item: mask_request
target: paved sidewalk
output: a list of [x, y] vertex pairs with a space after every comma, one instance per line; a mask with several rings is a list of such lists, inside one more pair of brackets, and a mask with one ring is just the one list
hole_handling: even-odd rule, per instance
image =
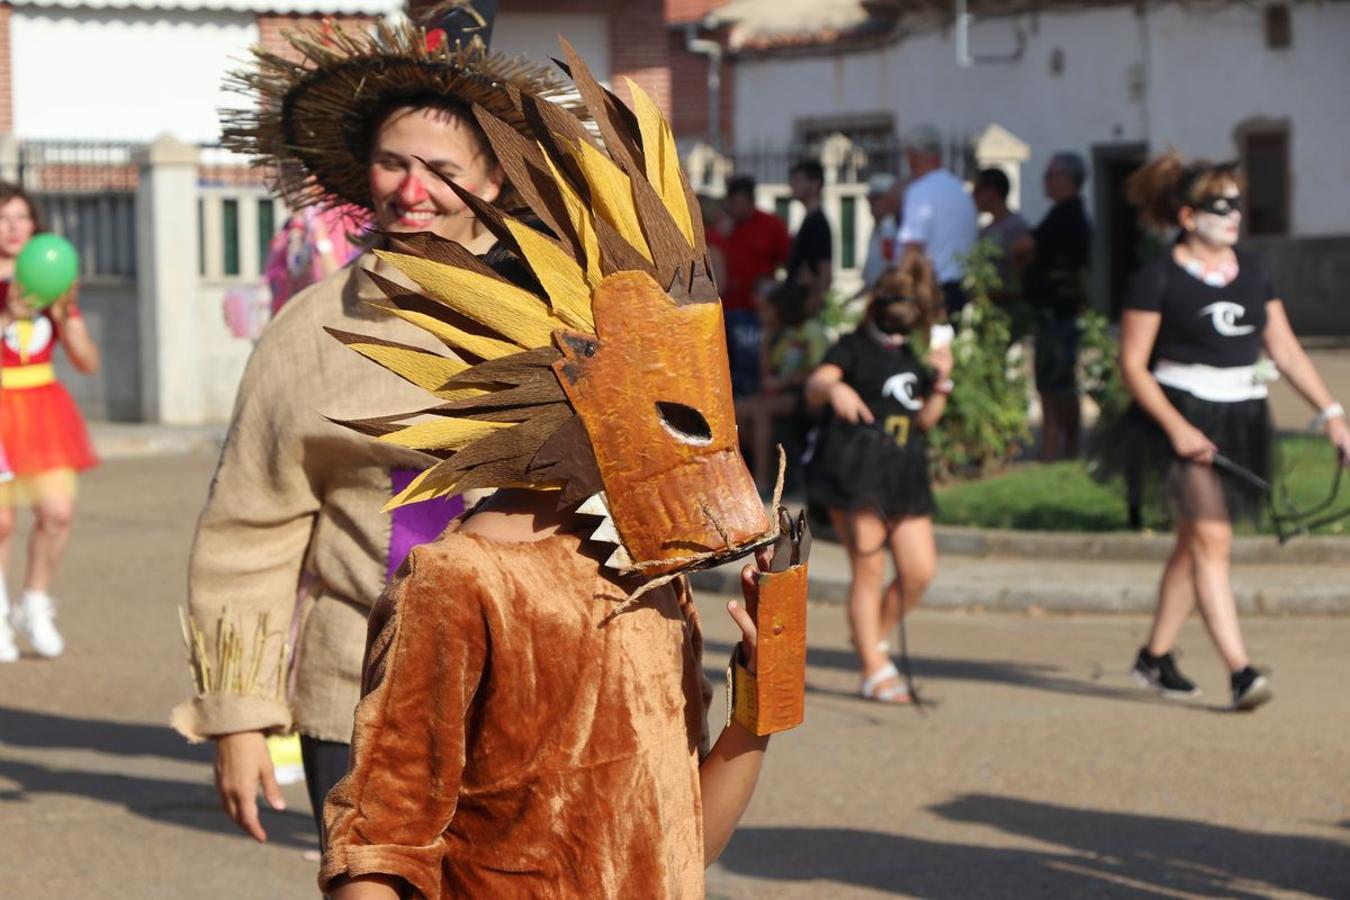
[[218, 454], [226, 433], [225, 425], [175, 426], [133, 423], [103, 422], [90, 422], [88, 427], [91, 439], [100, 458], [106, 460], [190, 453]]
[[[816, 605], [810, 610], [807, 723], [773, 739], [759, 788], [735, 837], [708, 876], [709, 900], [831, 900], [1029, 898], [1350, 897], [1350, 805], [1346, 789], [1350, 618], [1253, 616], [1242, 624], [1255, 659], [1274, 670], [1276, 701], [1251, 716], [1222, 712], [1226, 678], [1197, 620], [1184, 629], [1182, 666], [1207, 692], [1196, 701], [1172, 705], [1132, 687], [1124, 673], [1149, 624], [1139, 615], [1046, 615], [920, 609], [908, 630], [916, 678], [933, 705], [923, 713], [856, 700], [858, 677], [840, 609]], [[190, 690], [176, 610], [183, 598], [185, 558], [215, 460], [202, 453], [111, 461], [84, 478], [74, 537], [57, 585], [60, 620], [69, 647], [63, 658], [0, 665], [0, 897], [4, 900], [311, 900], [316, 897], [313, 827], [301, 785], [285, 788], [289, 811], [263, 813], [269, 844], [256, 845], [224, 818], [211, 785], [210, 747], [189, 745], [167, 728], [169, 709]], [[699, 598], [706, 639], [705, 670], [718, 685], [736, 633], [720, 597]], [[719, 689], [709, 718], [716, 733], [724, 703]]]
[[[967, 529], [939, 529], [940, 556], [937, 576], [923, 603], [929, 607], [1004, 610], [1100, 612], [1151, 612], [1154, 606], [1156, 588], [1171, 540], [1168, 536], [1035, 535]], [[1297, 541], [1281, 551], [1273, 538], [1243, 538], [1235, 549], [1233, 585], [1240, 609], [1246, 613], [1283, 614], [1350, 614], [1350, 538], [1312, 539], [1301, 547]], [[811, 599], [823, 603], [846, 603], [850, 580], [848, 558], [841, 545], [818, 539], [813, 544], [810, 569]], [[737, 592], [740, 563], [693, 575], [695, 587], [722, 593]], [[1289, 558], [1275, 562], [1281, 552]]]
[[[1171, 547], [1171, 535], [1043, 533], [939, 527], [940, 571], [924, 602], [930, 607], [947, 608], [1101, 612], [1151, 612], [1161, 565]], [[1245, 613], [1288, 614], [1350, 614], [1350, 537], [1301, 537], [1282, 547], [1271, 537], [1243, 537], [1235, 540], [1233, 583], [1240, 607]], [[99, 455], [107, 460], [188, 454], [214, 457], [224, 440], [225, 426], [165, 426], [100, 422], [89, 425]], [[812, 600], [824, 603], [846, 603], [849, 583], [848, 559], [839, 545], [816, 539], [811, 566]], [[737, 592], [737, 564], [693, 576], [698, 588], [722, 593]]]

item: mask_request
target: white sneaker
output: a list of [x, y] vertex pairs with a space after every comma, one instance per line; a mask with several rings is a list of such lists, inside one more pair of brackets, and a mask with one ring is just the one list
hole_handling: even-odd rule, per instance
[[19, 602], [11, 611], [11, 623], [38, 655], [48, 658], [59, 657], [64, 650], [64, 642], [54, 623], [55, 610], [51, 597], [44, 592], [26, 591]]
[[18, 661], [21, 656], [14, 640], [14, 634], [7, 617], [0, 618], [0, 663], [6, 663]]

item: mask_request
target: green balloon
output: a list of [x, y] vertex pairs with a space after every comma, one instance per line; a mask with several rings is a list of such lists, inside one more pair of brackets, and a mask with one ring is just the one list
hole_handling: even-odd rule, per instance
[[20, 252], [15, 263], [15, 278], [32, 306], [41, 310], [69, 291], [77, 276], [79, 266], [77, 252], [71, 243], [64, 238], [54, 234], [40, 234], [33, 237]]

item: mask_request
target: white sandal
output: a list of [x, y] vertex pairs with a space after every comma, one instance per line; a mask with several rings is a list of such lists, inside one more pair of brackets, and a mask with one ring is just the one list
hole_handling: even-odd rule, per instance
[[[859, 689], [859, 696], [870, 701], [893, 704], [907, 704], [911, 699], [907, 688], [901, 679], [900, 673], [892, 662], [886, 664], [871, 676], [863, 680]], [[894, 684], [885, 685], [889, 681]]]

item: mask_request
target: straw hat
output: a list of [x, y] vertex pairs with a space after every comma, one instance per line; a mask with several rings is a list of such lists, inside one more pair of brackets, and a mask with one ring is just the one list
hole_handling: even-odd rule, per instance
[[401, 100], [418, 101], [439, 97], [481, 107], [517, 130], [526, 130], [525, 94], [545, 101], [578, 100], [568, 84], [550, 68], [489, 51], [481, 40], [447, 42], [442, 31], [428, 31], [417, 24], [380, 25], [371, 33], [326, 24], [324, 29], [289, 32], [284, 36], [300, 57], [293, 60], [255, 46], [253, 67], [230, 74], [226, 86], [253, 99], [252, 109], [223, 110], [223, 143], [229, 149], [251, 156], [256, 164], [273, 168], [277, 189], [293, 208], [313, 204], [352, 204], [371, 209], [368, 177], [369, 151], [375, 119]]

